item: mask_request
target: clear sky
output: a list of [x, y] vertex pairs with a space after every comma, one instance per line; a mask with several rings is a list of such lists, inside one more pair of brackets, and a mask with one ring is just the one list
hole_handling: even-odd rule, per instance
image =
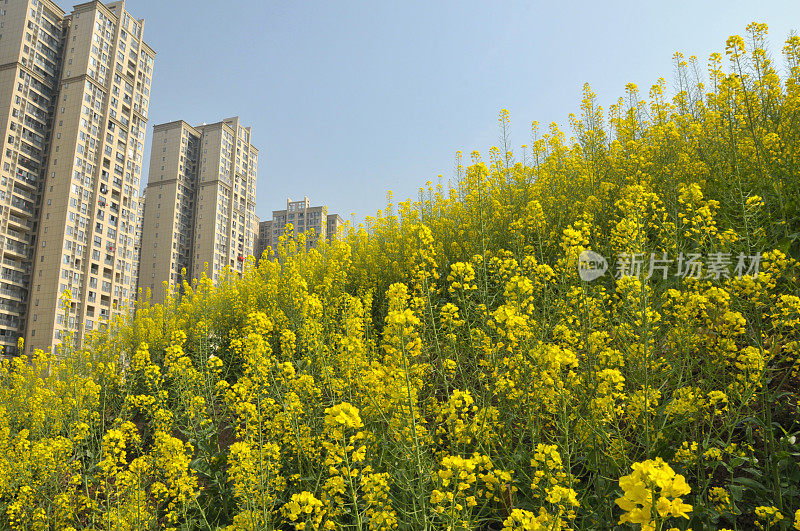
[[530, 122], [537, 119], [544, 127], [555, 120], [566, 129], [568, 113], [577, 112], [584, 82], [590, 83], [604, 109], [622, 95], [627, 81], [638, 84], [643, 96], [662, 75], [672, 88], [672, 54], [697, 55], [703, 66], [712, 51], [723, 52], [728, 35], [743, 34], [749, 21], [768, 23], [773, 59], [783, 68], [780, 48], [791, 30], [800, 27], [800, 0], [769, 1], [705, 0], [496, 2], [364, 1], [321, 2], [249, 0], [127, 0], [126, 9], [145, 20], [145, 39], [157, 52], [151, 98], [144, 173], [146, 178], [153, 125], [182, 118], [190, 123], [212, 122], [237, 114], [252, 130], [259, 157], [256, 214], [270, 220], [272, 210], [285, 208], [285, 199], [306, 196], [348, 219], [353, 212], [357, 222], [385, 205], [386, 190], [393, 190], [396, 200], [416, 196], [418, 187], [440, 174], [452, 179], [455, 151], [480, 150], [486, 159], [490, 147], [498, 144], [497, 116], [502, 107], [511, 110], [513, 146], [529, 143]]

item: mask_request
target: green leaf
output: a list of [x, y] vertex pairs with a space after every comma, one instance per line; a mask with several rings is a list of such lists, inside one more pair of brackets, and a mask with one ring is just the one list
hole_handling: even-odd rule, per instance
[[745, 477], [736, 477], [731, 481], [748, 488], [760, 494], [766, 494], [767, 490], [765, 486], [761, 483], [751, 478]]

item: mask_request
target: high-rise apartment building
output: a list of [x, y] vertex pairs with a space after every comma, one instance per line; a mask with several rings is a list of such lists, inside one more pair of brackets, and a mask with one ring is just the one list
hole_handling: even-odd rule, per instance
[[337, 238], [341, 237], [340, 232], [344, 225], [344, 220], [337, 214], [328, 214], [327, 218], [326, 231], [326, 237], [329, 242]]
[[24, 333], [30, 289], [32, 263], [38, 222], [41, 181], [47, 161], [53, 115], [59, 88], [63, 34], [64, 12], [51, 1], [39, 0], [0, 3], [0, 125], [2, 152], [0, 156], [0, 252], [2, 258], [0, 273], [0, 344], [6, 354], [15, 354], [18, 338]]
[[330, 241], [337, 236], [338, 229], [343, 226], [343, 219], [337, 214], [327, 214], [327, 206], [312, 206], [307, 195], [303, 200], [293, 201], [287, 197], [287, 208], [283, 210], [276, 210], [272, 212], [272, 220], [262, 221], [259, 226], [256, 256], [260, 258], [262, 252], [269, 247], [276, 248], [279, 238], [284, 232], [287, 224], [291, 224], [295, 235], [307, 233], [306, 247], [311, 248], [321, 237]]
[[255, 195], [258, 151], [251, 143], [251, 129], [241, 125], [237, 116], [216, 123], [192, 126], [182, 120], [158, 125], [154, 128], [144, 216], [139, 286], [143, 291], [149, 289], [154, 302], [164, 301], [165, 285], [181, 285], [184, 270], [188, 279], [197, 278], [205, 271], [215, 281], [226, 268], [242, 273], [245, 259], [252, 253], [256, 239]]
[[137, 217], [134, 240], [134, 263], [136, 271], [135, 274], [135, 280], [131, 282], [134, 289], [134, 295], [130, 298], [135, 298], [138, 293], [138, 280], [141, 263], [141, 243], [144, 218], [145, 194], [143, 191], [138, 198]]
[[[25, 334], [26, 346], [49, 349], [70, 329], [79, 344], [87, 332], [100, 328], [106, 320], [124, 311], [133, 294], [135, 277], [134, 244], [141, 166], [149, 96], [155, 53], [142, 39], [143, 21], [134, 19], [125, 9], [124, 1], [103, 4], [97, 1], [78, 4], [68, 16], [51, 0], [12, 0], [0, 4], [0, 130], [3, 134], [0, 167], [0, 229], [2, 261], [0, 292], [0, 343], [7, 354], [13, 354], [18, 337]], [[69, 289], [72, 301], [66, 315], [60, 307], [61, 295]]]
[[272, 220], [259, 221], [258, 237], [256, 242], [254, 255], [257, 259], [261, 259], [264, 251], [271, 246], [272, 238]]
[[256, 254], [259, 248], [260, 226], [261, 221], [259, 216], [255, 214], [253, 216], [253, 246], [250, 253], [256, 258], [256, 260], [260, 259], [260, 254]]

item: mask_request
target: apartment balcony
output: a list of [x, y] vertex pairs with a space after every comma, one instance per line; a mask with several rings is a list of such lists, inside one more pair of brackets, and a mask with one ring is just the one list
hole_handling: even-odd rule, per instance
[[9, 299], [4, 299], [0, 298], [0, 311], [8, 313], [18, 317], [22, 316], [23, 310], [18, 303], [7, 300]]
[[31, 173], [21, 169], [17, 167], [17, 171], [14, 177], [14, 184], [22, 185], [31, 189], [36, 190], [37, 188], [37, 179]]
[[27, 246], [21, 245], [15, 245], [10, 242], [6, 242], [5, 248], [5, 252], [10, 255], [18, 258], [23, 260], [27, 258], [28, 251]]
[[58, 49], [59, 45], [59, 41], [57, 39], [40, 29], [38, 33], [34, 33], [34, 39], [44, 43], [54, 49]]
[[67, 288], [73, 293], [80, 293], [82, 290], [83, 286], [83, 282], [81, 281], [69, 280], [67, 283]]
[[8, 225], [26, 231], [32, 229], [34, 225], [33, 221], [29, 219], [25, 219], [16, 215], [9, 213], [8, 220]]
[[34, 61], [34, 70], [38, 71], [45, 79], [52, 82], [55, 78], [56, 73], [55, 69], [55, 65], [51, 65], [46, 62], [41, 60], [37, 57]]
[[37, 194], [21, 189], [23, 188], [13, 187], [13, 193], [18, 195], [22, 198], [25, 199], [35, 205], [37, 198]]
[[17, 160], [17, 165], [26, 168], [27, 172], [33, 175], [38, 174], [39, 168], [39, 164], [33, 160], [28, 158], [23, 155], [20, 155]]
[[29, 132], [27, 134], [23, 132], [21, 136], [21, 139], [26, 142], [33, 144], [34, 147], [38, 149], [44, 149], [44, 143], [43, 139], [38, 138], [35, 134]]
[[19, 320], [6, 320], [0, 319], [0, 327], [7, 329], [14, 332], [18, 332], [20, 327], [19, 326]]
[[0, 297], [5, 297], [20, 302], [25, 302], [26, 298], [24, 293], [18, 288], [0, 287]]
[[25, 105], [23, 111], [28, 115], [38, 120], [46, 123], [48, 118], [48, 112], [41, 110], [37, 107], [33, 105]]
[[29, 263], [20, 261], [13, 260], [11, 257], [4, 256], [2, 262], [3, 266], [9, 267], [26, 274], [30, 273], [31, 267]]
[[27, 278], [23, 275], [16, 274], [12, 273], [4, 272], [0, 274], [0, 279], [7, 282], [12, 283], [22, 288], [27, 288]]
[[19, 216], [29, 217], [33, 217], [35, 212], [33, 206], [24, 201], [20, 200], [19, 201], [16, 197], [12, 197], [12, 202], [10, 206], [10, 210]]
[[37, 109], [38, 113], [47, 113], [47, 110], [50, 104], [50, 102], [43, 97], [37, 94], [30, 89], [28, 92], [28, 98], [26, 104], [26, 109], [35, 108]]

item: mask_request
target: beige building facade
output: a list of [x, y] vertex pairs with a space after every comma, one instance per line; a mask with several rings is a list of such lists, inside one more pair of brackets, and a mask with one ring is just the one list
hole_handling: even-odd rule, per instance
[[141, 242], [144, 218], [145, 194], [143, 191], [139, 197], [138, 202], [136, 228], [135, 226], [134, 249], [135, 279], [131, 282], [134, 287], [134, 293], [137, 299], [138, 297], [138, 281], [141, 264]]
[[260, 258], [260, 254], [256, 254], [259, 248], [260, 226], [261, 221], [259, 216], [254, 214], [253, 217], [253, 246], [250, 254], [254, 255], [257, 260]]
[[265, 221], [260, 221], [259, 224], [258, 236], [255, 248], [254, 256], [259, 260], [261, 259], [265, 250], [271, 247], [272, 235], [272, 222], [270, 219]]
[[326, 231], [326, 237], [329, 242], [335, 239], [340, 239], [342, 236], [341, 232], [344, 226], [344, 220], [337, 214], [328, 214], [327, 218]]
[[204, 273], [217, 281], [226, 269], [239, 273], [243, 271], [246, 259], [253, 251], [257, 236], [257, 219], [254, 212], [258, 151], [251, 143], [251, 129], [240, 124], [238, 116], [215, 123], [193, 126], [181, 120], [155, 126], [145, 200], [139, 285], [143, 295], [149, 290], [152, 302], [162, 302], [170, 286], [180, 286], [183, 280], [198, 278]]
[[42, 0], [35, 3], [31, 1], [14, 1], [0, 4], [0, 127], [2, 147], [0, 154], [0, 274], [0, 346], [5, 354], [15, 354], [18, 340], [24, 333], [31, 290], [31, 274], [40, 209], [39, 200], [41, 183], [47, 162], [53, 117], [52, 109], [57, 103], [63, 47], [63, 24], [65, 13], [53, 2]]
[[[134, 253], [142, 158], [155, 53], [142, 39], [144, 23], [127, 12], [123, 1], [104, 4], [98, 1], [79, 4], [67, 15], [50, 0], [14, 0], [0, 4], [0, 130], [4, 131], [0, 167], [0, 234], [3, 239], [0, 299], [0, 342], [6, 354], [13, 354], [17, 338], [24, 334], [26, 347], [50, 349], [70, 332], [78, 344], [87, 334], [104, 327], [109, 319], [124, 312], [135, 294], [136, 266]], [[64, 313], [60, 301], [68, 290], [72, 301]]]

